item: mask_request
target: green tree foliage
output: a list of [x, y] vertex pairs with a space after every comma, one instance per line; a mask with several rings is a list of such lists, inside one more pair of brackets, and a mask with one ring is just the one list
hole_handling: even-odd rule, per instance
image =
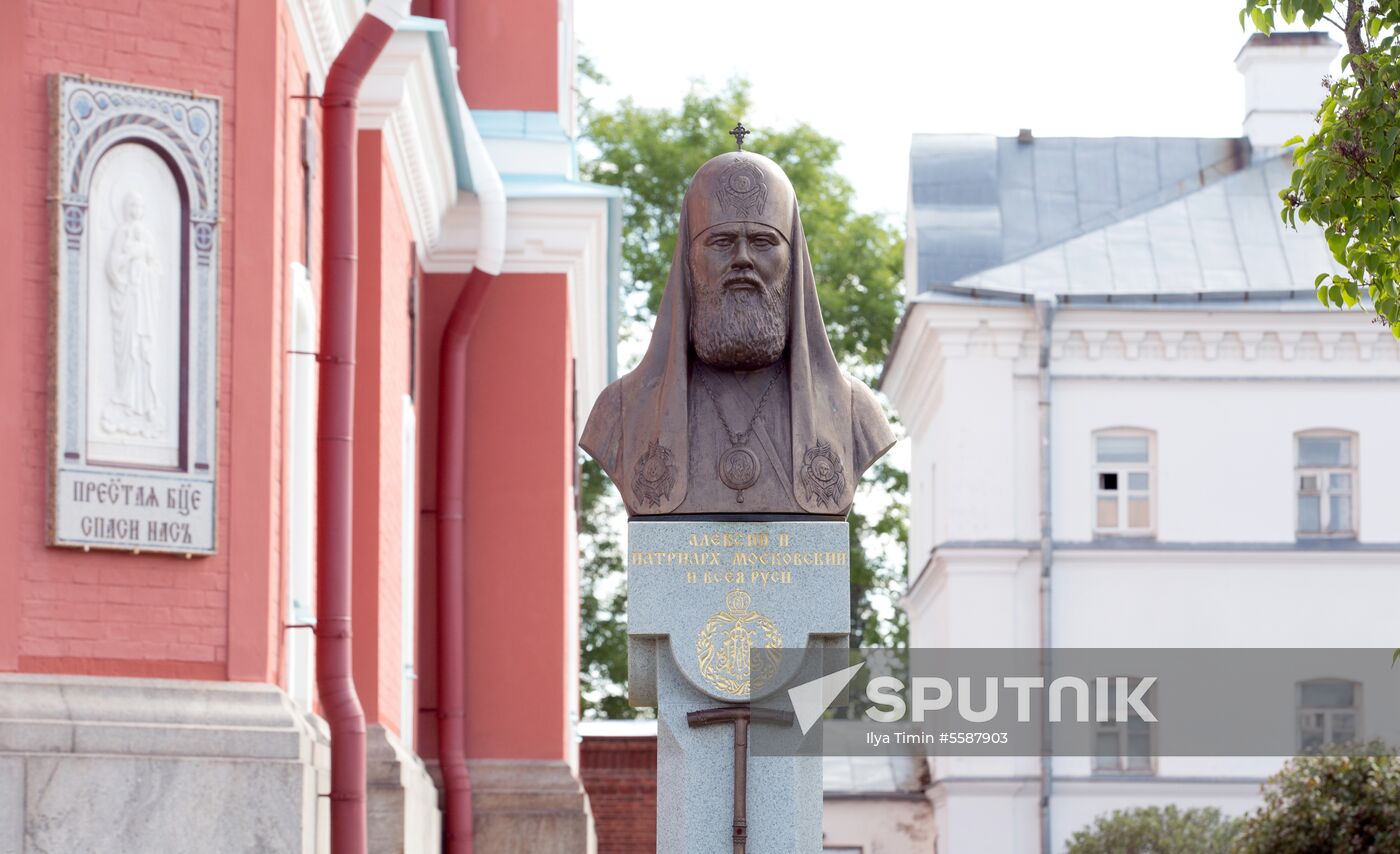
[[1400, 850], [1400, 762], [1379, 742], [1353, 747], [1346, 755], [1300, 757], [1292, 760], [1264, 785], [1264, 806], [1244, 819], [1236, 849], [1239, 854], [1397, 854]]
[[[675, 248], [679, 214], [688, 178], [709, 158], [734, 148], [729, 129], [752, 116], [749, 86], [737, 79], [717, 92], [695, 85], [674, 109], [644, 108], [627, 99], [610, 109], [599, 108], [583, 86], [580, 93], [585, 159], [580, 168], [585, 179], [625, 189], [621, 271], [633, 320], [648, 324], [660, 303]], [[836, 170], [840, 144], [803, 123], [781, 130], [756, 124], [744, 147], [778, 161], [791, 179], [799, 199], [824, 318], [836, 354], [848, 371], [869, 382], [883, 362], [902, 307], [903, 239], [883, 216], [855, 211], [851, 184]], [[619, 526], [620, 504], [600, 468], [590, 460], [583, 463], [579, 503], [583, 572], [583, 708], [589, 716], [622, 717], [633, 715], [620, 691], [626, 674], [625, 595], [617, 580], [624, 567]], [[851, 562], [852, 644], [902, 645], [908, 634], [901, 615], [882, 615], [875, 605], [902, 592], [905, 576], [907, 474], [884, 461], [867, 474], [857, 505], [872, 510], [871, 515], [851, 513]], [[605, 83], [594, 64], [584, 58], [579, 65], [582, 81]], [[881, 501], [870, 502], [873, 483]]]
[[1396, 40], [1400, 19], [1400, 0], [1246, 0], [1240, 15], [1241, 24], [1252, 23], [1261, 33], [1271, 33], [1279, 20], [1291, 24], [1299, 20], [1308, 27], [1325, 20], [1343, 33], [1347, 50], [1339, 78], [1322, 81], [1328, 92], [1318, 114], [1318, 130], [1305, 140], [1295, 137], [1295, 166], [1289, 186], [1280, 192], [1285, 223], [1312, 222], [1324, 229], [1329, 248], [1344, 273], [1320, 273], [1315, 280], [1319, 300], [1328, 306], [1353, 307], [1367, 295], [1377, 315], [1400, 339], [1400, 157], [1400, 43]]
[[[888, 598], [901, 591], [906, 574], [908, 525], [907, 515], [908, 473], [883, 459], [865, 475], [866, 484], [877, 487], [888, 499], [883, 511], [873, 518], [853, 509], [849, 516], [850, 535], [851, 614], [852, 620], [850, 644], [852, 648], [884, 646], [902, 648], [907, 645], [908, 631], [907, 619], [902, 611], [896, 610], [891, 619], [883, 619], [875, 610], [875, 597]], [[897, 543], [898, 551], [893, 566], [887, 551], [878, 547], [885, 542]]]
[[1238, 820], [1224, 819], [1219, 810], [1214, 808], [1179, 809], [1175, 805], [1163, 808], [1151, 807], [1115, 811], [1111, 814], [1098, 817], [1089, 827], [1076, 832], [1069, 841], [1066, 854], [1227, 854], [1232, 850], [1231, 843], [1238, 829]]
[[626, 698], [616, 687], [625, 684], [627, 675], [626, 588], [616, 582], [626, 567], [617, 533], [611, 526], [617, 503], [607, 476], [596, 462], [588, 459], [579, 467], [579, 518], [581, 581], [581, 680], [583, 710], [593, 716], [605, 718], [624, 718], [634, 716]]

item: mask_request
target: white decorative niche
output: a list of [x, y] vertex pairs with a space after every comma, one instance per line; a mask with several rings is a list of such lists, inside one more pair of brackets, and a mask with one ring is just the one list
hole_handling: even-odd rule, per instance
[[216, 548], [216, 385], [220, 103], [213, 97], [58, 75], [53, 78], [55, 241], [55, 274], [49, 542], [58, 546], [212, 554]]

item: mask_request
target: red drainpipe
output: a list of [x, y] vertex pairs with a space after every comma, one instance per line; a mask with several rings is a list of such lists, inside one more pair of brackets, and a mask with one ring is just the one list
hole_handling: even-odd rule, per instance
[[442, 338], [439, 367], [436, 504], [437, 528], [437, 571], [439, 760], [445, 789], [445, 851], [449, 854], [470, 854], [473, 850], [472, 792], [466, 761], [465, 730], [465, 582], [464, 517], [467, 353], [471, 335], [494, 275], [477, 267], [468, 276], [454, 306]]
[[331, 848], [334, 854], [365, 854], [367, 850], [366, 776], [366, 723], [353, 680], [351, 629], [351, 581], [352, 470], [357, 247], [356, 138], [356, 97], [365, 76], [393, 33], [394, 7], [380, 0], [362, 16], [328, 72], [321, 101], [324, 133], [323, 262], [317, 457], [317, 688], [331, 734]]
[[458, 0], [430, 0], [429, 9], [429, 16], [445, 21], [449, 41], [455, 46], [457, 41], [456, 35], [457, 29], [457, 11]]

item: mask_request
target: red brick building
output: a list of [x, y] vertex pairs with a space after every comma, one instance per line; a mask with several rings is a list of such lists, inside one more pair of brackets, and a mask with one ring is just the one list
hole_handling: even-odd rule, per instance
[[657, 747], [654, 721], [588, 721], [580, 727], [583, 736], [580, 748], [580, 778], [588, 794], [596, 828], [599, 850], [611, 854], [652, 854], [656, 851]]
[[[0, 215], [10, 245], [0, 258], [8, 310], [0, 315], [0, 436], [10, 480], [0, 495], [0, 696], [0, 850], [140, 851], [324, 851], [346, 802], [365, 804], [370, 851], [436, 851], [442, 844], [440, 723], [461, 719], [477, 850], [586, 850], [593, 831], [576, 770], [577, 591], [573, 509], [576, 423], [611, 374], [618, 211], [613, 193], [576, 180], [571, 5], [553, 0], [401, 2], [357, 0], [90, 0], [19, 0], [0, 32], [0, 183], [11, 196]], [[347, 650], [367, 746], [349, 753], [318, 687], [318, 646]], [[442, 340], [455, 307], [467, 313], [464, 373], [447, 383], [461, 412], [441, 405]], [[351, 99], [323, 98], [337, 60], [353, 66], [356, 26], [376, 41]], [[444, 473], [458, 486], [462, 550], [457, 561], [438, 560]], [[329, 771], [356, 761], [367, 762], [367, 786], [347, 796]], [[460, 680], [462, 716], [440, 696], [443, 674]], [[325, 610], [330, 589], [344, 591], [348, 624]], [[443, 462], [438, 425], [456, 423], [458, 439]], [[461, 594], [444, 606], [438, 580], [456, 578]], [[457, 643], [445, 649], [438, 614], [450, 615]], [[342, 403], [349, 420], [339, 434], [326, 421]], [[336, 449], [349, 449], [342, 480], [334, 480]], [[337, 399], [338, 377], [354, 395]]]

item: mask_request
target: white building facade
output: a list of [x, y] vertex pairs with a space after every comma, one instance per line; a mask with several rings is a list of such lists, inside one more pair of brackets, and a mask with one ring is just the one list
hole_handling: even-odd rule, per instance
[[[1400, 597], [1400, 448], [1392, 439], [1400, 382], [1400, 345], [1363, 313], [1325, 310], [1314, 297], [1313, 277], [1334, 268], [1319, 230], [1307, 225], [1294, 232], [1279, 222], [1277, 190], [1287, 183], [1291, 160], [1276, 147], [1289, 135], [1307, 132], [1335, 46], [1319, 33], [1253, 37], [1236, 60], [1247, 83], [1246, 135], [1239, 139], [1058, 139], [922, 136], [914, 139], [906, 277], [910, 303], [882, 382], [912, 439], [909, 609], [912, 647], [1394, 647], [1393, 606]], [[1067, 837], [1113, 809], [1144, 805], [1213, 806], [1235, 815], [1258, 805], [1260, 783], [1281, 764], [1277, 758], [1102, 757], [930, 759], [939, 853], [1063, 851]], [[1299, 743], [1367, 737], [1364, 697], [1319, 673], [1319, 682], [1300, 687]], [[1127, 745], [1142, 734], [1129, 727], [1102, 735]]]

